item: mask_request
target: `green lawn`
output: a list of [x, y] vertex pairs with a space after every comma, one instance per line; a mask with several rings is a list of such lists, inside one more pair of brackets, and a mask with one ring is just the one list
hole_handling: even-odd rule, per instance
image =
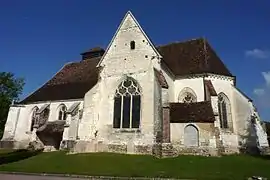
[[[18, 156], [17, 162], [9, 163], [0, 165], [0, 171], [9, 171], [43, 173], [60, 173], [90, 175], [96, 176], [100, 175], [105, 176], [127, 176], [154, 177], [173, 177], [180, 178], [203, 179], [207, 180], [212, 179], [245, 179], [250, 176], [254, 175], [258, 175], [270, 178], [270, 159], [259, 157], [243, 156], [245, 155], [237, 156], [211, 157], [189, 156], [181, 156], [174, 158], [159, 159], [151, 156], [137, 155], [126, 155], [107, 153], [98, 153], [80, 154], [66, 155], [65, 152], [57, 152], [41, 153], [35, 156], [29, 157], [31, 155], [27, 152], [17, 152], [22, 154], [24, 160], [19, 160]], [[2, 153], [0, 155], [0, 164], [1, 162], [1, 158], [5, 157], [6, 159], [13, 155]]]
[[0, 154], [8, 153], [13, 151], [14, 150], [4, 149], [0, 149]]

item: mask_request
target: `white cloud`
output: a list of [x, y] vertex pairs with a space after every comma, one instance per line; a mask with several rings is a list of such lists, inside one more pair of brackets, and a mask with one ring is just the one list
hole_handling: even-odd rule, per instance
[[261, 88], [257, 88], [253, 90], [253, 93], [258, 96], [263, 96], [265, 93], [265, 89]]
[[262, 74], [264, 78], [266, 85], [266, 86], [270, 87], [270, 71], [266, 72], [262, 72]]
[[264, 83], [261, 87], [253, 89], [253, 94], [255, 95], [254, 100], [255, 103], [258, 108], [262, 110], [262, 112], [268, 112], [270, 107], [270, 75], [270, 71], [266, 72], [261, 72], [261, 74], [264, 79]]
[[259, 59], [265, 59], [270, 58], [270, 51], [268, 50], [263, 50], [255, 48], [256, 49], [251, 50], [247, 50], [245, 53], [246, 56], [249, 57]]

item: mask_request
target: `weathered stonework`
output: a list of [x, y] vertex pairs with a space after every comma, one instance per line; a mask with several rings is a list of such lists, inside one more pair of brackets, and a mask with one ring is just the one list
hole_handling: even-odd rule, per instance
[[14, 141], [10, 140], [8, 141], [0, 141], [0, 148], [7, 149], [13, 149], [14, 147]]
[[143, 145], [135, 145], [135, 153], [138, 154], [152, 154], [152, 147], [151, 146]]
[[76, 141], [72, 140], [63, 140], [60, 145], [60, 149], [63, 150], [73, 150], [76, 144]]
[[123, 144], [122, 145], [120, 144], [108, 144], [108, 150], [109, 152], [122, 153], [127, 153], [127, 145]]
[[184, 146], [167, 143], [165, 144], [166, 143], [162, 144], [162, 157], [173, 157], [181, 155], [192, 155], [209, 156], [217, 156], [221, 154], [218, 154], [218, 150], [217, 148], [205, 147], [191, 147], [189, 148]]

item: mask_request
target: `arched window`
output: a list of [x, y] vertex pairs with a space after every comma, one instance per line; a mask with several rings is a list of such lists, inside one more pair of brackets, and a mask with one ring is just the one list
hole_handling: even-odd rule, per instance
[[187, 125], [184, 130], [184, 145], [189, 147], [194, 146], [199, 146], [199, 135], [198, 130], [195, 126], [191, 125]]
[[130, 49], [133, 50], [135, 49], [135, 41], [131, 41], [130, 44]]
[[34, 128], [34, 126], [37, 122], [37, 111], [40, 109], [36, 106], [35, 106], [32, 111], [31, 116], [31, 122], [30, 131], [32, 132]]
[[187, 87], [183, 88], [179, 94], [178, 101], [184, 103], [190, 103], [197, 102], [197, 98], [195, 92], [190, 88]]
[[113, 127], [116, 128], [139, 128], [140, 122], [141, 97], [141, 94], [140, 89], [138, 85], [133, 79], [129, 78], [127, 78], [127, 79], [120, 83], [115, 93], [114, 102], [114, 114]]
[[230, 103], [228, 98], [224, 93], [220, 93], [219, 95], [218, 93], [218, 107], [220, 123], [220, 127], [225, 129], [230, 128], [232, 128], [231, 114], [231, 110]]
[[67, 107], [66, 106], [62, 104], [62, 105], [59, 106], [58, 115], [58, 120], [66, 120], [67, 116]]

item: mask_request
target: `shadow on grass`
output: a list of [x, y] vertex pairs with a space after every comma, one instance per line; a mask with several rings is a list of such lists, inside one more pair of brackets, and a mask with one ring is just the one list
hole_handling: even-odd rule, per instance
[[270, 155], [250, 155], [253, 157], [265, 160], [270, 160]]
[[35, 156], [42, 152], [41, 150], [39, 151], [33, 151], [22, 149], [20, 150], [18, 150], [11, 152], [0, 154], [0, 165], [5, 164], [6, 164], [22, 160]]

